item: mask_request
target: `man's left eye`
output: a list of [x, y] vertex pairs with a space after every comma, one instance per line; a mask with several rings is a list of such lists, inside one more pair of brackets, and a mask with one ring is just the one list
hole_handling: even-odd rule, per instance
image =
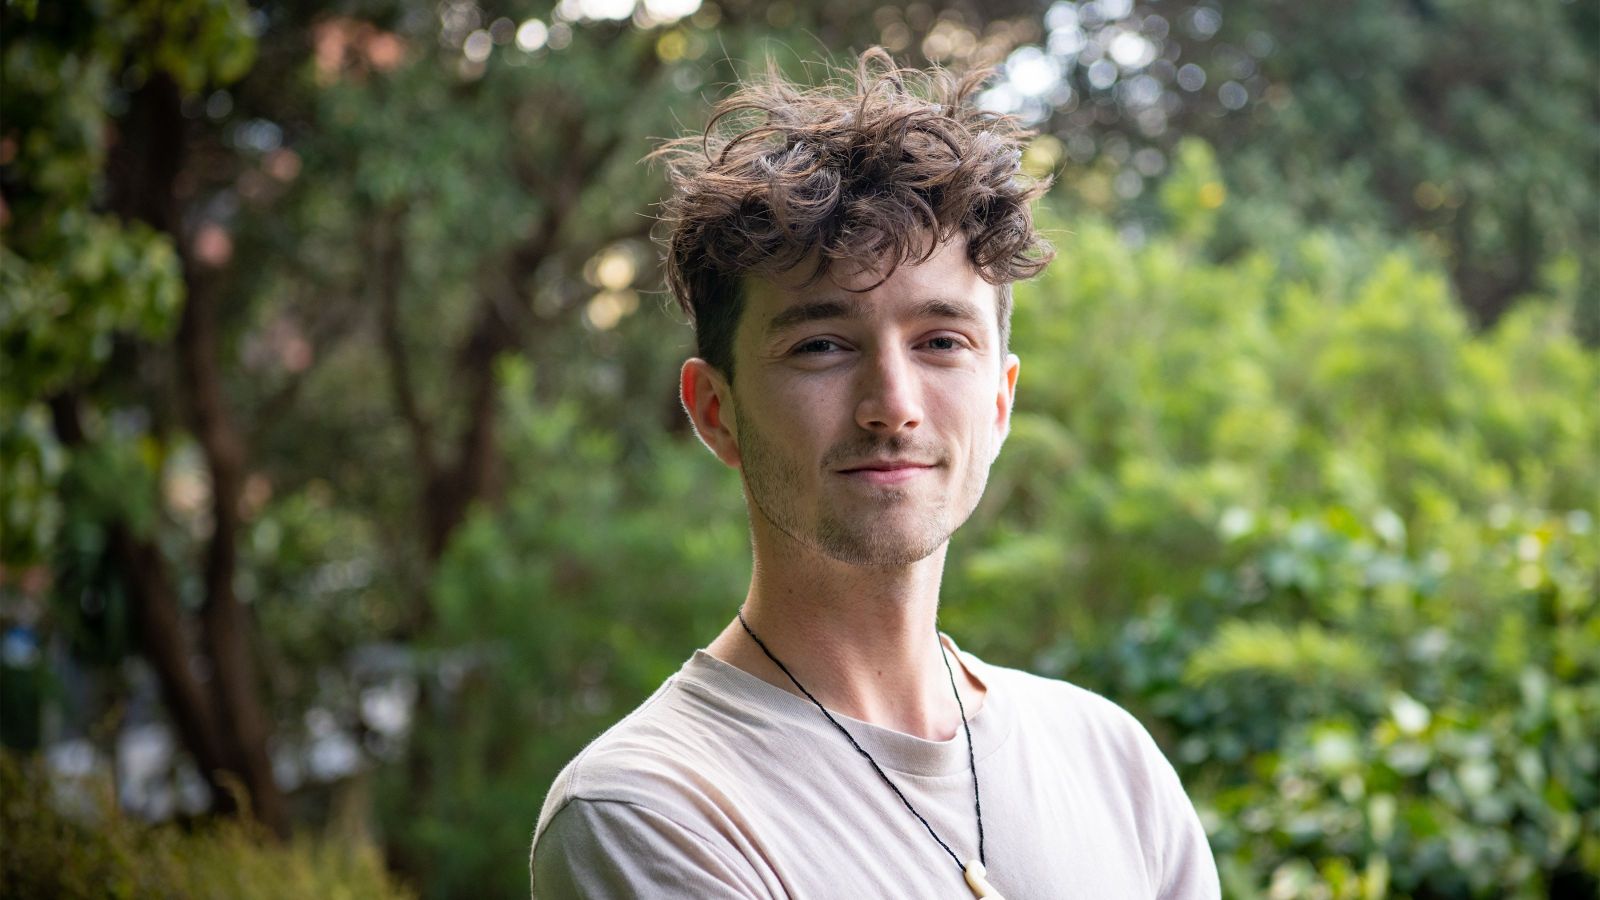
[[961, 349], [963, 345], [960, 339], [952, 336], [937, 336], [929, 339], [924, 343], [932, 349], [941, 350], [956, 350]]

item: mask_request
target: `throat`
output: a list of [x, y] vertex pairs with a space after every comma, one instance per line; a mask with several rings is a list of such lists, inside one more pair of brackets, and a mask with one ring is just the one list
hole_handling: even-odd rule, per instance
[[843, 714], [869, 723], [931, 742], [946, 742], [963, 738], [964, 719], [969, 721], [981, 706], [982, 700], [963, 670], [952, 661], [957, 694], [952, 692], [949, 674], [941, 669], [937, 674], [937, 680], [925, 685], [914, 699], [908, 691], [897, 691], [889, 684], [865, 698], [853, 709], [846, 707], [839, 710]]
[[899, 666], [804, 639], [798, 639], [780, 628], [771, 639], [760, 623], [751, 617], [746, 619], [767, 646], [766, 652], [753, 640], [737, 618], [705, 649], [713, 656], [788, 692], [808, 698], [834, 713], [928, 741], [943, 742], [962, 738], [964, 716], [968, 722], [981, 710], [988, 688], [966, 668], [952, 644], [942, 640], [936, 643], [931, 629], [914, 663], [903, 658]]

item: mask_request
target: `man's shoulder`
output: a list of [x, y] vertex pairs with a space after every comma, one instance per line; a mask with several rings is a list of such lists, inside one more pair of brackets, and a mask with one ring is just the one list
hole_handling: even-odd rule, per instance
[[737, 781], [737, 761], [742, 755], [783, 740], [780, 727], [718, 695], [681, 671], [665, 681], [648, 699], [589, 743], [558, 775], [545, 798], [536, 834], [564, 807], [574, 801], [630, 805], [686, 821], [713, 816], [731, 782]]
[[750, 872], [726, 836], [717, 813], [720, 781], [716, 759], [737, 739], [718, 706], [680, 676], [670, 678], [642, 704], [590, 742], [558, 775], [545, 798], [534, 833], [529, 865], [535, 896], [601, 896], [744, 897], [757, 895]]
[[694, 717], [695, 701], [678, 678], [669, 678], [643, 703], [594, 739], [562, 769], [550, 788], [540, 818], [541, 827], [571, 799], [642, 803], [660, 795], [663, 789], [691, 775], [689, 753], [696, 730], [685, 722], [686, 717]]
[[1202, 824], [1173, 766], [1139, 718], [1108, 697], [1070, 682], [1011, 669], [998, 669], [997, 677], [1010, 686], [1024, 740], [1046, 744], [1073, 767], [1082, 782], [1103, 793], [1110, 807], [1126, 804], [1138, 835], [1139, 846], [1146, 849], [1151, 878], [1161, 896], [1219, 897], [1218, 879]]
[[1154, 748], [1154, 742], [1144, 724], [1132, 713], [1109, 697], [1071, 681], [989, 663], [981, 663], [985, 672], [1000, 686], [1019, 719], [1030, 731], [1110, 746], [1124, 753], [1145, 753]]
[[994, 679], [1020, 703], [1054, 709], [1066, 714], [1078, 715], [1118, 722], [1131, 717], [1122, 707], [1102, 694], [1061, 677], [1052, 677], [977, 659], [969, 654], [968, 658], [976, 661], [981, 667], [980, 672]]
[[[737, 758], [781, 739], [773, 730], [681, 672], [667, 680], [651, 697], [588, 744], [558, 775], [545, 798], [533, 836], [531, 864], [536, 877], [558, 886], [600, 857], [613, 861], [621, 852], [654, 861], [647, 872], [631, 872], [631, 878], [672, 870], [676, 880], [698, 879], [677, 884], [671, 896], [727, 896], [726, 885], [745, 882], [750, 874], [741, 864], [731, 835], [736, 831], [730, 811], [736, 805], [742, 778]], [[557, 887], [552, 895], [567, 896]]]

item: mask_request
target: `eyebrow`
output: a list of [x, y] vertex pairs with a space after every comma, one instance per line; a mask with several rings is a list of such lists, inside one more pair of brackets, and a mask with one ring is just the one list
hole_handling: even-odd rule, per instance
[[[855, 318], [860, 316], [865, 301], [832, 299], [797, 304], [780, 311], [768, 321], [766, 331], [770, 335], [798, 325], [822, 320]], [[984, 320], [978, 310], [969, 303], [943, 298], [931, 298], [918, 304], [913, 314], [917, 318], [936, 318], [951, 319], [982, 326]]]
[[939, 298], [934, 298], [921, 302], [916, 311], [917, 318], [939, 318], [956, 320], [979, 326], [984, 325], [985, 319], [977, 308], [968, 302]]
[[860, 314], [861, 301], [846, 302], [838, 300], [825, 300], [798, 304], [787, 308], [779, 312], [768, 321], [766, 330], [768, 334], [775, 334], [797, 325], [821, 320], [856, 317]]

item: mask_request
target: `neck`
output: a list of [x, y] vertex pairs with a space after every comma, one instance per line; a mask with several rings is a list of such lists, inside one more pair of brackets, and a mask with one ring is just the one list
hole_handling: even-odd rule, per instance
[[[949, 740], [961, 731], [961, 714], [952, 692], [935, 625], [945, 546], [923, 560], [901, 566], [862, 567], [839, 563], [786, 540], [763, 540], [757, 535], [752, 582], [743, 607], [744, 619], [776, 658], [829, 711], [930, 740]], [[796, 694], [794, 683], [758, 647], [735, 618], [707, 649], [710, 654]], [[984, 690], [951, 654], [950, 662], [969, 717], [976, 713]]]

